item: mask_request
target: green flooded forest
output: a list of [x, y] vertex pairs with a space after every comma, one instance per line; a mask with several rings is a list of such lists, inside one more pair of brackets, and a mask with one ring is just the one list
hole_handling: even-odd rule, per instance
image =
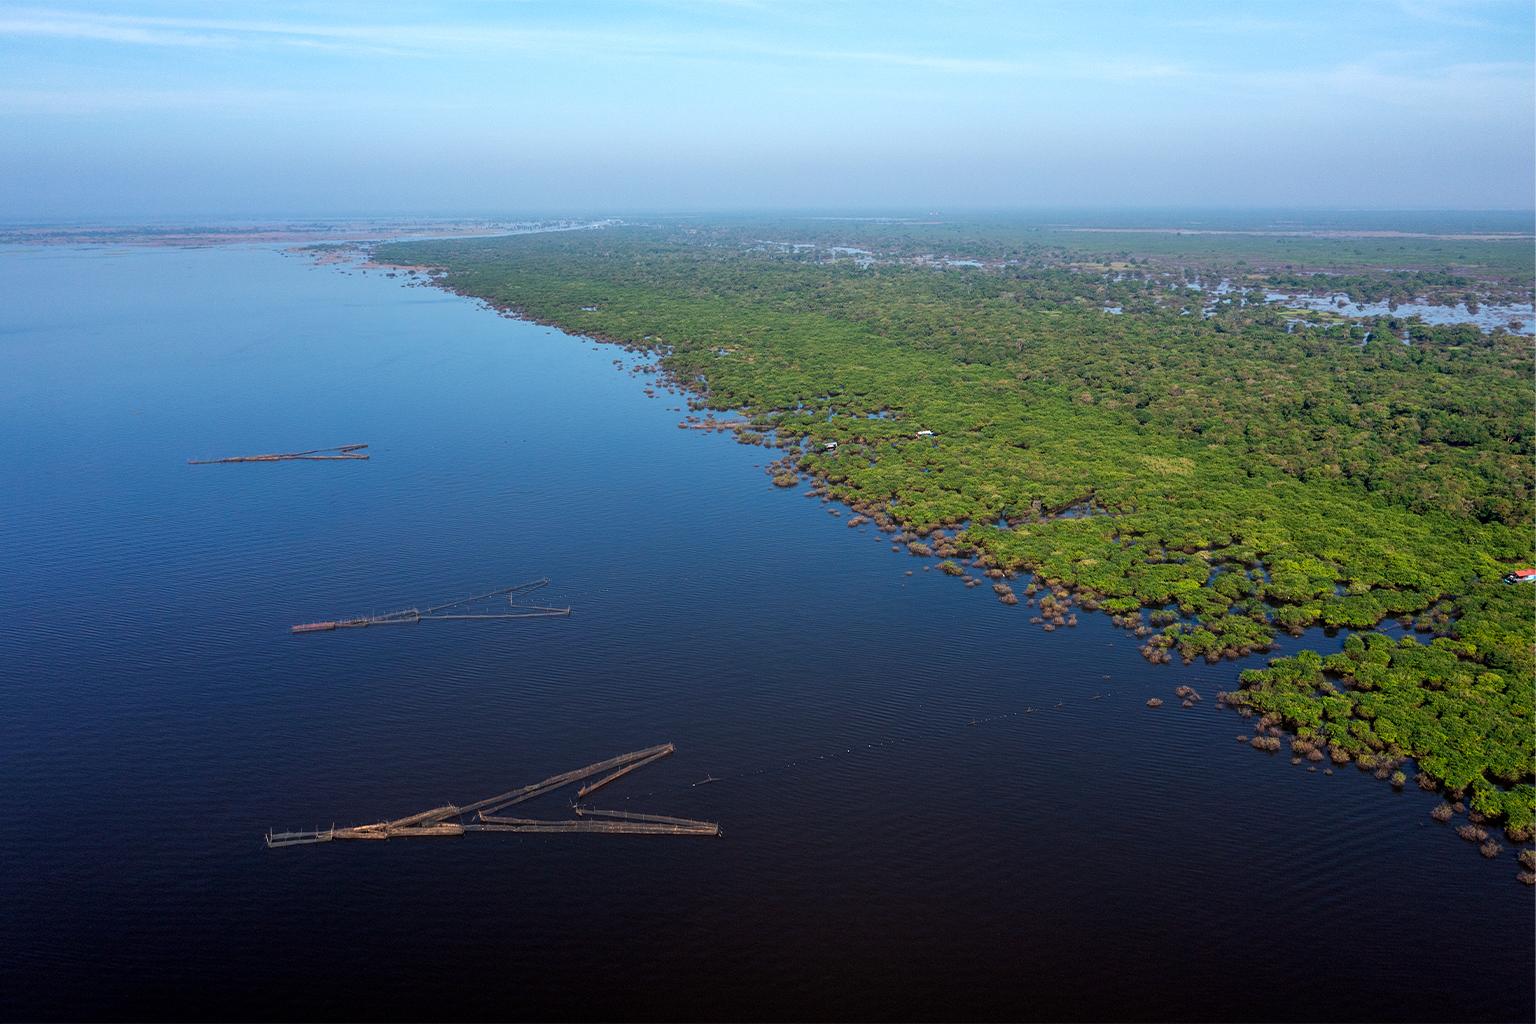
[[[801, 221], [707, 223], [693, 220], [579, 231], [380, 246], [374, 256], [510, 313], [625, 346], [688, 400], [686, 425], [705, 426], [718, 412], [742, 442], [777, 449], [776, 484], [807, 487], [845, 504], [919, 555], [973, 560], [1005, 603], [1015, 603], [1010, 578], [1045, 595], [1035, 622], [1051, 629], [1052, 601], [1065, 596], [1141, 627], [1147, 660], [1254, 658], [1240, 689], [1219, 699], [1259, 721], [1275, 748], [1285, 732], [1297, 757], [1360, 765], [1403, 786], [1399, 762], [1414, 758], [1420, 787], [1443, 790], [1519, 843], [1533, 837], [1533, 591], [1503, 576], [1533, 563], [1533, 347], [1521, 324], [1433, 323], [1398, 306], [1496, 308], [1532, 302], [1531, 237], [1494, 231], [1338, 237], [1316, 234], [1077, 230], [1009, 224]], [[1340, 654], [1299, 653], [1261, 663], [1276, 635], [1316, 625], [1355, 631]], [[1387, 622], [1404, 627], [1400, 640], [1372, 630]], [[1362, 315], [1365, 302], [1387, 304], [1387, 313]]]

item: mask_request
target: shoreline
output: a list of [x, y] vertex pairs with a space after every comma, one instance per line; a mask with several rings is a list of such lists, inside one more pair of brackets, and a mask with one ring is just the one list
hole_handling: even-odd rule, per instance
[[[687, 413], [708, 412], [705, 418], [686, 415], [678, 428], [733, 433], [737, 442], [784, 452], [764, 469], [774, 486], [788, 490], [809, 479], [805, 495], [845, 506], [854, 513], [849, 526], [872, 525], [892, 538], [894, 552], [924, 559], [924, 571], [938, 569], [969, 588], [991, 584], [1001, 604], [1020, 604], [1008, 582], [1028, 573], [1024, 598], [1041, 612], [1029, 622], [1047, 631], [1075, 625], [1077, 612], [1102, 611], [1138, 639], [1147, 640], [1140, 653], [1151, 663], [1170, 663], [1176, 651], [1187, 666], [1200, 656], [1209, 664], [1279, 649], [1270, 630], [1251, 630], [1246, 642], [1214, 643], [1195, 612], [1165, 602], [1158, 607], [1137, 599], [1110, 599], [1094, 588], [992, 550], [967, 518], [920, 523], [893, 499], [869, 499], [848, 488], [825, 456], [848, 438], [831, 443], [812, 424], [784, 425], [792, 410], [754, 414], [719, 404], [706, 378], [685, 381], [665, 363], [674, 350], [649, 335], [638, 341], [580, 328], [579, 324], [530, 314], [522, 305], [477, 294], [452, 280], [445, 266], [421, 263], [379, 263], [372, 253], [370, 265], [407, 271], [420, 282], [481, 303], [494, 314], [555, 329], [575, 339], [616, 346], [640, 360], [629, 372], [653, 378], [641, 386], [654, 399], [658, 388], [685, 398]], [[1324, 694], [1335, 692], [1324, 671], [1354, 690], [1353, 664], [1302, 650], [1295, 658], [1272, 658], [1267, 668], [1245, 670], [1239, 688], [1218, 695], [1218, 707], [1232, 707], [1244, 720], [1258, 713], [1261, 733], [1251, 738], [1256, 749], [1278, 750], [1280, 735], [1289, 730], [1294, 756], [1299, 758], [1326, 749], [1333, 765], [1354, 764], [1401, 788], [1400, 765], [1414, 763], [1420, 789], [1444, 789], [1448, 804], [1472, 800], [1473, 827], [1504, 821], [1508, 840], [1523, 845], [1534, 837], [1523, 783], [1499, 790], [1476, 773], [1470, 777], [1372, 734], [1369, 740], [1290, 713], [1290, 682], [1301, 673]], [[1372, 659], [1411, 666], [1420, 650], [1453, 661], [1470, 646], [1458, 642], [1441, 592], [1430, 603], [1435, 619], [1386, 616], [1370, 625], [1324, 624], [1325, 630], [1345, 629], [1348, 643], [1396, 627], [1437, 634], [1428, 648], [1407, 634], [1392, 653], [1359, 643]], [[1038, 502], [1027, 514], [1009, 518], [1006, 529], [1089, 518], [1069, 513], [1086, 500], [1092, 513], [1093, 491], [1081, 498], [1045, 511]], [[1205, 551], [1170, 548], [1157, 561], [1178, 564], [1197, 561], [1212, 569]], [[1298, 637], [1305, 622], [1275, 623]], [[1093, 518], [1119, 518], [1126, 510], [1110, 508]], [[1269, 582], [1263, 561], [1253, 571]], [[737, 418], [716, 421], [717, 410]], [[1267, 600], [1270, 609], [1286, 609]]]

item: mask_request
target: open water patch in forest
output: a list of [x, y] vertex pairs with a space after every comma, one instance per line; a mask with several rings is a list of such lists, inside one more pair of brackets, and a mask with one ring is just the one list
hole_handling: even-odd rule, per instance
[[1485, 333], [1501, 327], [1515, 334], [1536, 335], [1536, 311], [1531, 303], [1513, 303], [1504, 305], [1478, 304], [1476, 309], [1469, 309], [1464, 301], [1451, 306], [1425, 303], [1400, 303], [1393, 305], [1385, 301], [1366, 303], [1353, 302], [1345, 294], [1331, 293], [1323, 296], [1301, 295], [1271, 291], [1266, 293], [1266, 299], [1294, 308], [1303, 308], [1359, 318], [1378, 317], [1395, 317], [1405, 319], [1416, 316], [1426, 324], [1443, 325], [1474, 323]]
[[[1239, 716], [1213, 706], [1246, 662], [1151, 666], [1105, 615], [1046, 634], [984, 587], [968, 588], [761, 473], [776, 452], [690, 429], [631, 377], [633, 356], [379, 274], [344, 274], [258, 248], [100, 252], [63, 248], [5, 255], [0, 487], [0, 603], [11, 626], [0, 677], [0, 811], [19, 822], [48, 807], [50, 826], [0, 836], [0, 914], [12, 928], [0, 972], [15, 1017], [1026, 1018], [1226, 1019], [1253, 1016], [1258, 983], [1282, 1016], [1530, 1018], [1531, 905], [1509, 854], [1485, 860], [1429, 815], [1438, 798], [1351, 771], [1313, 772], [1234, 740]], [[721, 822], [724, 838], [512, 834], [265, 850], [264, 830], [366, 823], [506, 789], [667, 740], [677, 754], [604, 790], [605, 806]], [[540, 576], [551, 578], [541, 603], [574, 609], [571, 617], [504, 623], [435, 622], [292, 636], [291, 624], [443, 601]], [[367, 442], [369, 461], [188, 466], [187, 459]], [[1344, 956], [1330, 943], [1297, 941], [1298, 920], [1383, 940], [1392, 955]], [[1284, 647], [1337, 650], [1314, 630]], [[529, 810], [564, 812], [562, 793]], [[1181, 684], [1205, 698], [1182, 707]]]

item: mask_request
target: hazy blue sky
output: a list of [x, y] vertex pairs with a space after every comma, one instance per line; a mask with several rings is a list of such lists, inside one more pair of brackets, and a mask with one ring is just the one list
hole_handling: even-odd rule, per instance
[[894, 3], [134, 4], [0, 4], [0, 215], [8, 219], [530, 212], [785, 206], [839, 208], [1085, 205], [1229, 205], [1524, 209], [1534, 205], [1536, 4], [1510, 3]]

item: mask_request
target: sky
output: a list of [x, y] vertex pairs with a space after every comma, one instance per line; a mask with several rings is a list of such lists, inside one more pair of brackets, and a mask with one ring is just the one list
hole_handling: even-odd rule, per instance
[[976, 209], [1061, 207], [1278, 207], [1356, 209], [1529, 209], [1536, 205], [1536, 3], [1328, 2], [666, 3], [570, 1], [558, 3], [202, 3], [0, 4], [0, 219], [13, 222], [266, 217], [608, 215], [650, 211]]

